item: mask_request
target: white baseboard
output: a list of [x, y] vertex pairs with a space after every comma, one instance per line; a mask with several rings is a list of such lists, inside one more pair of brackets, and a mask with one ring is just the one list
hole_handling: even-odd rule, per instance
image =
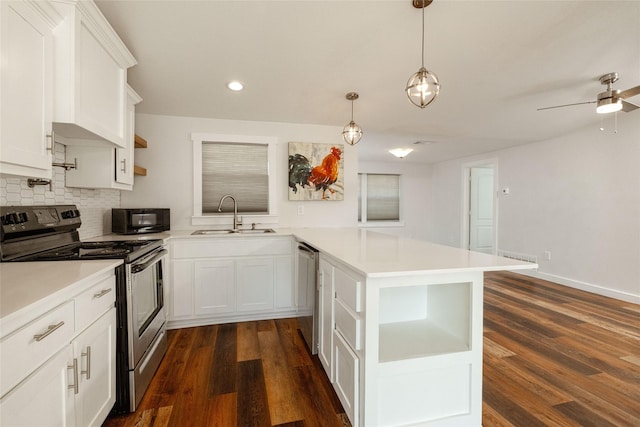
[[179, 319], [167, 319], [166, 326], [168, 330], [192, 327], [212, 325], [230, 323], [234, 323], [250, 321], [267, 320], [296, 317], [300, 317], [300, 314], [294, 310], [286, 310], [288, 311], [275, 312], [273, 311], [261, 313], [222, 315], [218, 315], [199, 317], [194, 317]]
[[513, 272], [549, 281], [573, 288], [596, 294], [636, 304], [640, 304], [640, 295], [636, 295], [619, 291], [588, 283], [562, 277], [538, 271], [528, 270], [518, 270]]

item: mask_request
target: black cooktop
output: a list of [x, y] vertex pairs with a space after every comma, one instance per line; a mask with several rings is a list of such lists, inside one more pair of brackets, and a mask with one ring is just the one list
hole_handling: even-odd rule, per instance
[[148, 240], [140, 240], [80, 242], [65, 246], [33, 254], [20, 258], [20, 261], [45, 261], [68, 260], [118, 259], [125, 259], [126, 262], [140, 257], [161, 245], [161, 240], [157, 239], [150, 239]]

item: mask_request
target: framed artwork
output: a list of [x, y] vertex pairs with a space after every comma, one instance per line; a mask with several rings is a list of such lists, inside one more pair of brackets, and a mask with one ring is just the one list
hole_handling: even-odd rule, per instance
[[339, 201], [344, 200], [344, 185], [343, 158], [344, 148], [342, 144], [330, 144], [289, 142], [289, 152], [288, 171], [289, 183], [288, 196], [289, 200], [307, 201], [312, 200], [328, 200]]

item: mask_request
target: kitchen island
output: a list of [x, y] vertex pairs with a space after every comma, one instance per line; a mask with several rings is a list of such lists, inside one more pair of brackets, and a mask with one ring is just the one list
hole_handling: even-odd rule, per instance
[[482, 408], [482, 345], [483, 271], [533, 269], [538, 265], [359, 229], [296, 229], [291, 232], [298, 239], [320, 250], [319, 283], [319, 357], [351, 421], [354, 426], [481, 426]]

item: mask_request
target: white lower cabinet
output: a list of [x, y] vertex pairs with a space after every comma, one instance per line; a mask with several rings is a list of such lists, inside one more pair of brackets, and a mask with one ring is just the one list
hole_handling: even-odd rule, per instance
[[334, 388], [352, 425], [358, 426], [359, 394], [359, 358], [352, 350], [337, 330], [334, 333]]
[[0, 404], [0, 425], [16, 427], [51, 426], [75, 426], [75, 400], [73, 390], [68, 388], [68, 384], [72, 384], [73, 378], [73, 371], [69, 367], [69, 363], [73, 358], [71, 346], [67, 346], [50, 359], [33, 373], [16, 389], [3, 398]]
[[203, 315], [229, 313], [235, 312], [235, 269], [233, 260], [198, 260], [193, 262], [193, 291], [195, 305], [194, 310], [194, 315]]
[[334, 380], [333, 369], [333, 341], [334, 319], [333, 311], [334, 295], [334, 267], [324, 259], [322, 257], [319, 262], [318, 283], [319, 292], [318, 311], [319, 315], [318, 324], [319, 329], [318, 338], [318, 344], [319, 348], [318, 353], [319, 358], [331, 382]]
[[116, 374], [112, 356], [115, 352], [116, 338], [116, 311], [115, 306], [88, 328], [72, 342], [74, 358], [77, 362], [78, 376], [77, 380], [78, 390], [76, 397], [76, 426], [100, 426], [109, 413], [115, 402], [115, 384]]
[[103, 274], [87, 285], [82, 292], [44, 313], [34, 313], [16, 324], [21, 326], [4, 336], [0, 337], [2, 397], [0, 401], [0, 426], [101, 426], [115, 403], [115, 356], [116, 334], [115, 277], [113, 271]]
[[295, 315], [292, 241], [291, 237], [233, 237], [189, 238], [172, 240], [170, 245], [171, 259], [171, 275], [168, 328], [172, 328], [212, 324], [233, 321], [256, 320]]

